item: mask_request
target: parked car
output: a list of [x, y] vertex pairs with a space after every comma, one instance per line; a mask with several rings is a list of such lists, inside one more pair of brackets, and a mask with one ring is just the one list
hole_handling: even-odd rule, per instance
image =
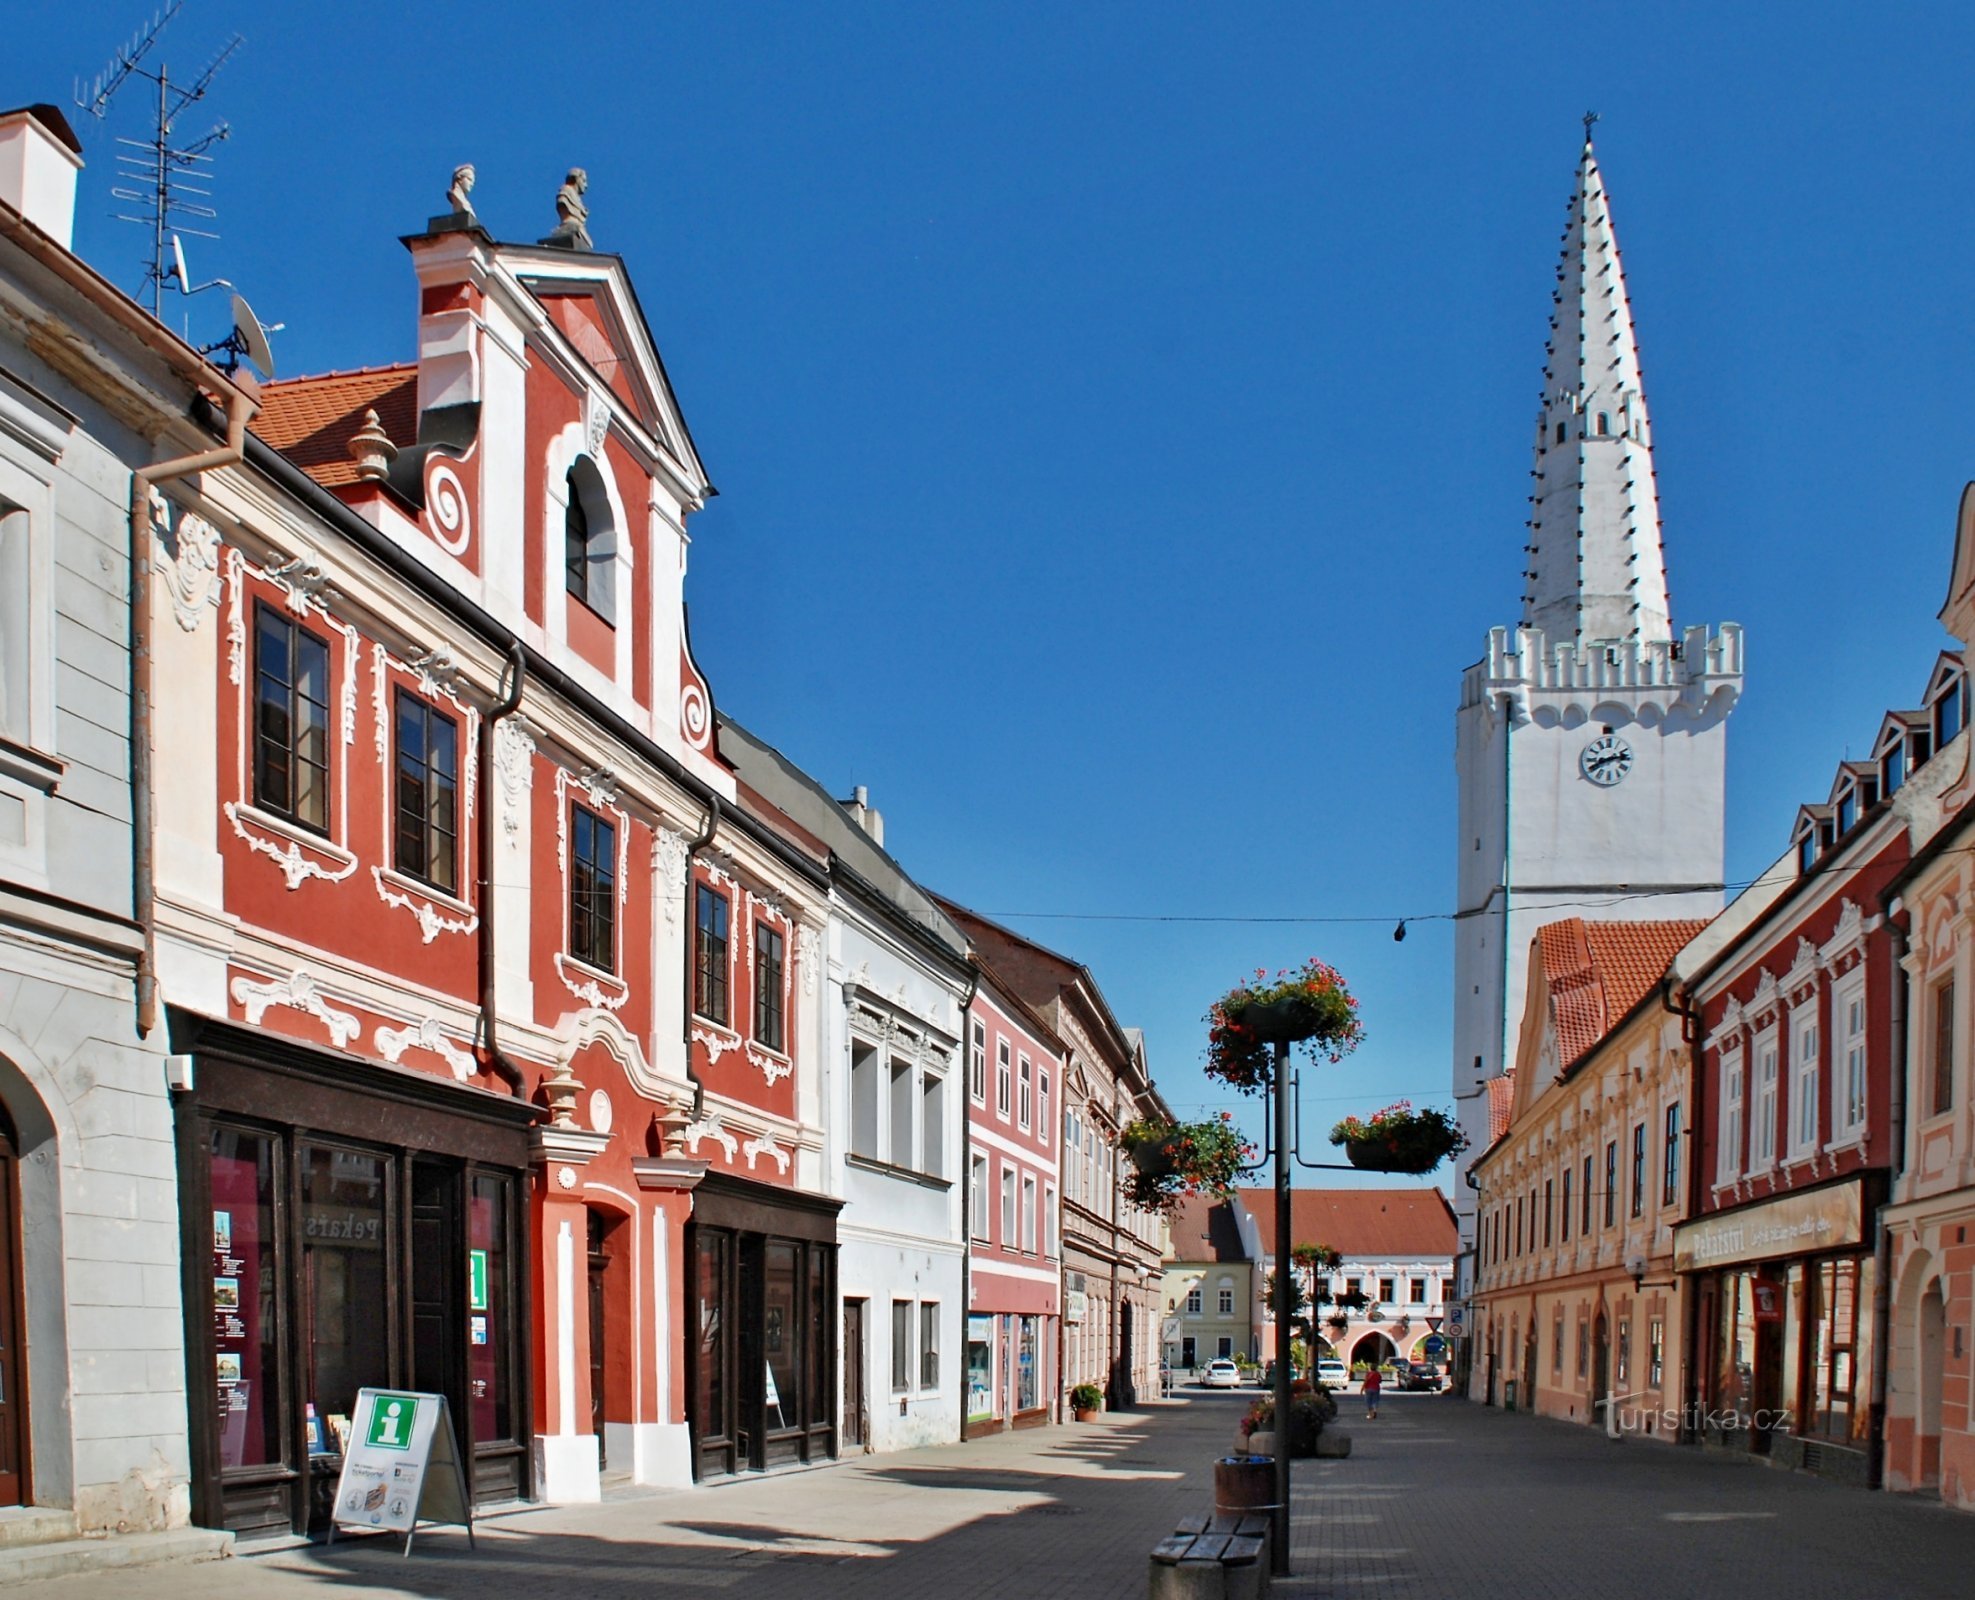
[[1318, 1361], [1316, 1369], [1316, 1382], [1331, 1390], [1342, 1390], [1349, 1384], [1349, 1369], [1345, 1361], [1334, 1359], [1326, 1359]]
[[1241, 1383], [1240, 1369], [1231, 1359], [1217, 1358], [1209, 1362], [1201, 1371], [1198, 1381], [1202, 1387], [1238, 1388]]
[[1411, 1362], [1402, 1364], [1402, 1369], [1399, 1373], [1399, 1387], [1404, 1390], [1438, 1392], [1443, 1385], [1439, 1368], [1430, 1362]]

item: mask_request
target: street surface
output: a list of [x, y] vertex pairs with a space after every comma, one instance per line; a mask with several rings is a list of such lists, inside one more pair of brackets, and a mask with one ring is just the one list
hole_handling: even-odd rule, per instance
[[[622, 1600], [731, 1594], [751, 1600], [823, 1600], [854, 1595], [894, 1600], [968, 1600], [972, 1597], [1143, 1597], [1148, 1549], [1184, 1515], [1210, 1506], [1212, 1459], [1232, 1445], [1236, 1421], [1255, 1393], [1182, 1391], [1176, 1401], [1087, 1425], [1044, 1429], [706, 1490], [629, 1494], [595, 1506], [531, 1511], [482, 1521], [475, 1555], [457, 1529], [422, 1532], [408, 1561], [395, 1540], [371, 1539], [174, 1567], [20, 1584], [8, 1600], [269, 1600], [538, 1600]], [[1640, 1443], [1614, 1444], [1588, 1429], [1417, 1394], [1385, 1396], [1375, 1423], [1347, 1396], [1339, 1421], [1355, 1438], [1351, 1460], [1297, 1463], [1295, 1577], [1279, 1596], [1641, 1600], [1767, 1592], [1799, 1599], [1967, 1600], [1975, 1567], [1975, 1518], [1909, 1499], [1853, 1491], [1721, 1456]]]

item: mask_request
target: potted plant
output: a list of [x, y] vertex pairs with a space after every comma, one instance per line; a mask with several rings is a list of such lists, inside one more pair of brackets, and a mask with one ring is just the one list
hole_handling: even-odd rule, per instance
[[1349, 1115], [1333, 1127], [1330, 1142], [1343, 1147], [1352, 1166], [1367, 1170], [1420, 1175], [1433, 1171], [1446, 1157], [1467, 1148], [1468, 1140], [1451, 1115], [1434, 1107], [1416, 1112], [1404, 1099], [1364, 1119]]
[[1121, 1171], [1120, 1188], [1127, 1199], [1144, 1209], [1169, 1215], [1187, 1194], [1224, 1195], [1231, 1192], [1246, 1162], [1255, 1152], [1234, 1127], [1231, 1113], [1224, 1112], [1202, 1122], [1180, 1123], [1142, 1117], [1121, 1128], [1114, 1143], [1130, 1160]]
[[1306, 1243], [1297, 1245], [1291, 1252], [1292, 1261], [1308, 1270], [1328, 1273], [1338, 1270], [1342, 1265], [1343, 1258], [1341, 1252], [1330, 1246]]
[[1215, 1002], [1206, 1015], [1210, 1035], [1206, 1071], [1246, 1093], [1261, 1093], [1272, 1084], [1273, 1048], [1278, 1043], [1305, 1043], [1313, 1059], [1339, 1060], [1359, 1043], [1363, 1034], [1356, 1001], [1335, 969], [1313, 959], [1296, 969], [1282, 969], [1271, 979], [1265, 969], [1257, 969], [1253, 980], [1234, 987]]
[[1069, 1393], [1075, 1419], [1079, 1422], [1090, 1422], [1097, 1416], [1101, 1408], [1103, 1398], [1101, 1389], [1095, 1383], [1086, 1382], [1075, 1385]]
[[[1307, 1458], [1315, 1455], [1317, 1438], [1323, 1427], [1323, 1412], [1314, 1391], [1294, 1397], [1291, 1404], [1287, 1443], [1292, 1458]], [[1274, 1404], [1272, 1398], [1263, 1398], [1255, 1402], [1241, 1420], [1240, 1433], [1245, 1443], [1259, 1453], [1272, 1453], [1277, 1444], [1274, 1426]], [[1267, 1437], [1270, 1448], [1264, 1451], [1258, 1436]]]

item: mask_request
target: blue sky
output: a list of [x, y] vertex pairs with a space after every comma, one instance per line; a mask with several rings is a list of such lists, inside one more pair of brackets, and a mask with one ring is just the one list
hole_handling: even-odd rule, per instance
[[[338, 6], [190, 0], [161, 51], [177, 72], [200, 66], [236, 28], [248, 41], [184, 128], [232, 123], [215, 165], [223, 242], [191, 245], [195, 276], [226, 275], [253, 298], [288, 374], [407, 358], [415, 288], [398, 239], [439, 208], [454, 163], [477, 162], [481, 216], [503, 238], [545, 234], [563, 169], [586, 165], [595, 240], [625, 255], [721, 498], [692, 524], [694, 644], [722, 706], [834, 786], [869, 785], [896, 855], [923, 881], [1088, 962], [1179, 1108], [1233, 1103], [1198, 1073], [1206, 1004], [1246, 970], [1323, 955], [1361, 996], [1370, 1037], [1350, 1062], [1305, 1075], [1311, 1126], [1401, 1096], [1446, 1101], [1452, 953], [1444, 922], [1392, 923], [1453, 909], [1453, 714], [1460, 671], [1514, 613], [1548, 296], [1584, 110], [1600, 110], [1599, 145], [1640, 329], [1676, 619], [1746, 626], [1749, 687], [1731, 725], [1728, 877], [1752, 878], [1888, 707], [1917, 699], [1935, 651], [1956, 501], [1968, 475], [1975, 18], [1958, 7], [1026, 5]], [[65, 100], [142, 17], [141, 4], [32, 7], [11, 19], [0, 101]], [[141, 131], [137, 90], [102, 125], [89, 124], [77, 248], [133, 290], [141, 236], [109, 218], [109, 135]], [[193, 303], [193, 334], [224, 313], [217, 294]]]

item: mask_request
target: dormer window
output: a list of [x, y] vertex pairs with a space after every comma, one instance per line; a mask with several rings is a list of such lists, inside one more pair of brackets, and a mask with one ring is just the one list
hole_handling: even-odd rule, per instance
[[1836, 833], [1840, 838], [1849, 833], [1857, 823], [1859, 811], [1856, 787], [1848, 786], [1839, 797], [1836, 803]]
[[1883, 791], [1888, 796], [1897, 792], [1905, 782], [1907, 766], [1906, 742], [1898, 741], [1888, 748], [1881, 761], [1881, 774]]
[[615, 579], [616, 535], [602, 478], [594, 462], [585, 455], [572, 464], [566, 479], [565, 544], [565, 573], [567, 593], [607, 623], [615, 622]]
[[1934, 727], [1936, 748], [1943, 747], [1960, 733], [1966, 722], [1966, 678], [1964, 674], [1957, 673], [1934, 704]]

